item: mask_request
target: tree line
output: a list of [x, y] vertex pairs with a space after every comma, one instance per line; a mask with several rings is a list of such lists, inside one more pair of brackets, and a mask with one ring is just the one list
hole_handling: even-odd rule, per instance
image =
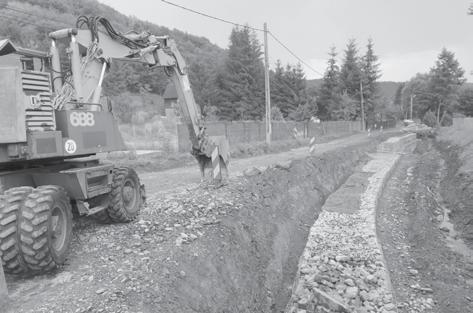
[[[450, 125], [454, 113], [473, 116], [473, 88], [465, 85], [466, 80], [464, 76], [465, 72], [456, 58], [454, 53], [443, 47], [434, 65], [427, 73], [419, 73], [409, 80], [398, 87], [395, 97], [394, 103], [400, 108], [400, 118], [416, 118], [420, 119], [430, 126], [445, 125]], [[412, 117], [411, 114], [411, 104], [412, 106]]]
[[[301, 64], [291, 65], [284, 65], [278, 60], [270, 73], [272, 115], [274, 119], [309, 120], [313, 115], [325, 120], [357, 120], [360, 116], [360, 104], [362, 92], [366, 108], [365, 112], [369, 116], [374, 114], [378, 93], [377, 81], [381, 74], [378, 59], [374, 52], [372, 39], [369, 39], [366, 52], [363, 56], [359, 56], [358, 46], [354, 40], [350, 40], [346, 47], [341, 67], [336, 60], [337, 54], [335, 48], [330, 49], [328, 61], [321, 88], [308, 88], [304, 71]], [[210, 93], [204, 104], [204, 115], [225, 120], [262, 119], [264, 114], [264, 67], [261, 46], [256, 37], [255, 33], [246, 27], [237, 27], [232, 30], [228, 52], [222, 65], [215, 75], [213, 84], [214, 92]]]
[[338, 65], [336, 48], [332, 47], [329, 53], [329, 57], [323, 79], [318, 103], [319, 109], [319, 117], [324, 120], [355, 120], [361, 118], [361, 101], [363, 100], [365, 116], [369, 119], [375, 119], [375, 110], [379, 96], [377, 82], [381, 74], [378, 57], [374, 52], [374, 44], [372, 39], [369, 39], [366, 48], [366, 52], [363, 56], [359, 56], [359, 50], [357, 46], [356, 41], [352, 39], [348, 43], [344, 51], [344, 55], [340, 66]]
[[[214, 75], [213, 92], [208, 92], [208, 98], [202, 103], [204, 114], [209, 118], [225, 120], [261, 120], [265, 113], [264, 68], [261, 44], [256, 37], [255, 33], [247, 27], [236, 27], [231, 31], [229, 48], [223, 63]], [[314, 91], [307, 88], [305, 74], [300, 64], [294, 65], [289, 64], [285, 66], [278, 60], [275, 69], [270, 72], [271, 98], [273, 108], [272, 114], [275, 119], [286, 119], [301, 120], [309, 118], [317, 112], [317, 107]]]

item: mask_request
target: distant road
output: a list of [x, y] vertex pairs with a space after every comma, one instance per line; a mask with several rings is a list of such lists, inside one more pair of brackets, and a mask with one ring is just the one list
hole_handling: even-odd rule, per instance
[[[151, 196], [156, 193], [178, 188], [187, 187], [200, 183], [200, 172], [197, 165], [177, 168], [156, 172], [144, 173], [140, 174], [140, 178], [146, 187], [147, 196]], [[303, 158], [309, 156], [308, 147], [302, 147], [279, 153], [269, 154], [241, 159], [232, 159], [229, 167], [230, 177], [241, 176], [244, 170], [255, 167], [264, 167], [279, 163]], [[316, 145], [314, 155], [316, 155], [341, 147], [354, 145], [371, 140], [382, 133], [372, 133], [371, 138], [365, 133], [361, 133], [327, 142]], [[387, 132], [396, 132], [399, 130], [391, 130]]]

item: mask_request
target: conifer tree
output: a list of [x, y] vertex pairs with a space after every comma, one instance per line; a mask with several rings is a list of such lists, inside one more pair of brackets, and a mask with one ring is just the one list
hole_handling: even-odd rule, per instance
[[339, 78], [340, 74], [340, 70], [336, 60], [337, 54], [335, 47], [331, 47], [329, 54], [329, 58], [327, 62], [327, 66], [326, 70], [324, 74], [322, 85], [320, 89], [320, 95], [318, 103], [318, 117], [323, 120], [328, 120], [335, 117], [331, 115], [337, 104], [338, 101], [340, 101]]
[[376, 101], [378, 94], [378, 90], [377, 81], [381, 75], [379, 67], [378, 58], [374, 53], [373, 44], [371, 37], [368, 41], [366, 54], [363, 57], [361, 61], [361, 72], [363, 84], [363, 94], [365, 106], [365, 111], [368, 116], [373, 115], [375, 108]]
[[216, 78], [216, 82], [219, 92], [217, 104], [218, 106], [218, 114], [221, 118], [226, 120], [249, 119], [253, 120], [262, 118], [264, 111], [264, 70], [261, 58], [261, 47], [254, 33], [251, 32], [248, 27], [240, 28], [237, 27], [232, 30], [230, 37], [230, 44], [227, 57], [223, 66]]
[[340, 78], [340, 84], [341, 92], [345, 93], [349, 96], [354, 98], [359, 95], [361, 75], [360, 62], [358, 55], [358, 49], [356, 43], [354, 39], [351, 39], [348, 43], [346, 48], [342, 66], [341, 65]]
[[346, 48], [342, 66], [341, 65], [340, 78], [340, 89], [345, 98], [351, 98], [353, 101], [346, 101], [349, 99], [345, 99], [344, 103], [354, 106], [353, 108], [345, 109], [351, 112], [357, 112], [354, 114], [344, 115], [347, 116], [352, 116], [355, 118], [360, 116], [360, 84], [362, 77], [362, 73], [360, 67], [360, 61], [358, 55], [358, 49], [356, 43], [354, 39], [351, 39], [348, 43]]

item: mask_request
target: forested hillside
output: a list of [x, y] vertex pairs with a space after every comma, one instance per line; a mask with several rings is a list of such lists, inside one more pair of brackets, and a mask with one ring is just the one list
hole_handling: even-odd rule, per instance
[[[178, 30], [172, 30], [122, 14], [110, 7], [93, 0], [21, 0], [0, 2], [0, 38], [9, 38], [16, 44], [23, 47], [45, 51], [49, 49], [50, 41], [47, 35], [50, 31], [68, 27], [74, 27], [77, 17], [81, 15], [105, 16], [118, 31], [125, 32], [131, 30], [141, 31], [146, 30], [158, 35], [168, 35], [175, 39], [181, 52], [190, 66], [190, 77], [196, 99], [200, 103], [206, 103], [205, 94], [209, 89], [210, 78], [223, 61], [225, 50], [211, 43], [208, 39], [187, 34]], [[145, 93], [162, 94], [167, 83], [168, 79], [161, 69], [149, 69], [142, 65], [114, 61], [111, 72], [105, 82], [105, 92], [109, 95], [115, 96], [125, 93]]]

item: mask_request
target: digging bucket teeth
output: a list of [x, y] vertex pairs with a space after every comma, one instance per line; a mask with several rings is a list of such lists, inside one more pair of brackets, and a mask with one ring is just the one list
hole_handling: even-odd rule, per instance
[[225, 136], [206, 136], [201, 140], [201, 144], [199, 149], [193, 149], [193, 154], [196, 158], [199, 164], [200, 169], [202, 174], [204, 173], [205, 169], [211, 167], [212, 171], [212, 180], [216, 182], [222, 181], [224, 174], [228, 174], [228, 165], [230, 161], [230, 156], [229, 145], [228, 141]]

